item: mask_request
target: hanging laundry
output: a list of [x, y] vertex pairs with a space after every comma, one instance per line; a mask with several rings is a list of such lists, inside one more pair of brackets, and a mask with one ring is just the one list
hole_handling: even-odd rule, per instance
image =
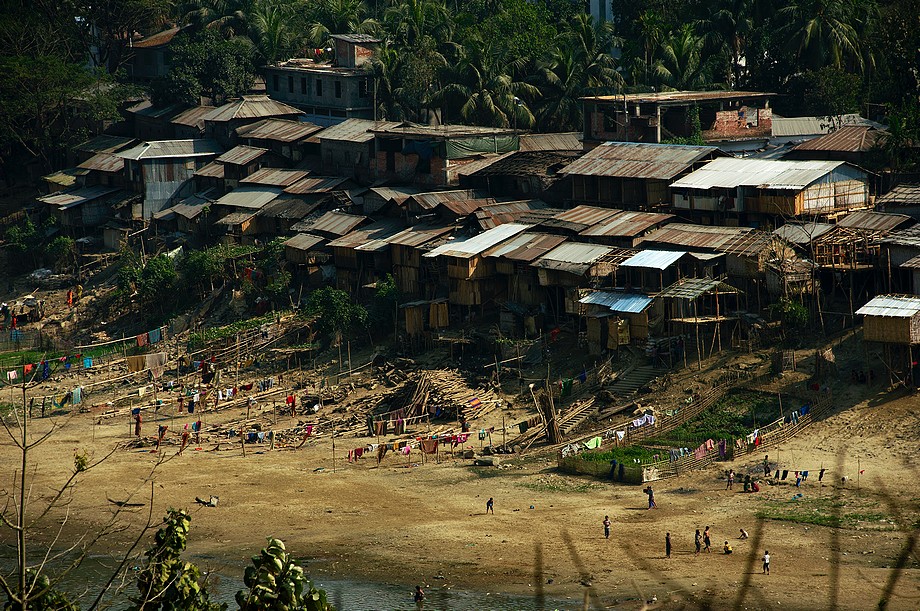
[[475, 409], [481, 407], [482, 403], [479, 398], [475, 397], [468, 401], [468, 403], [471, 409]]
[[136, 336], [137, 346], [142, 348], [148, 344], [148, 333], [143, 333]]
[[616, 436], [618, 441], [622, 441], [624, 439], [625, 435], [625, 431], [619, 430], [617, 431], [616, 432]]
[[32, 372], [34, 368], [34, 364], [26, 364], [24, 367], [24, 374], [27, 375]]
[[426, 454], [433, 454], [437, 452], [439, 440], [435, 439], [426, 439], [420, 441], [420, 447], [422, 452]]
[[154, 379], [158, 379], [162, 377], [165, 372], [165, 367], [167, 359], [166, 353], [161, 352], [159, 353], [146, 354], [145, 359], [145, 368], [149, 369]]
[[526, 421], [524, 421], [518, 424], [519, 431], [520, 435], [526, 433], [529, 427], [529, 423]]
[[18, 372], [17, 370], [12, 370], [7, 372], [7, 377], [9, 381], [13, 381], [17, 379], [19, 377]]
[[587, 382], [587, 373], [585, 369], [583, 369], [583, 370], [578, 376], [578, 380], [583, 384]]
[[407, 445], [400, 450], [405, 456], [409, 456], [411, 452], [411, 447]]
[[487, 435], [485, 430], [484, 429], [480, 429], [478, 433], [478, 439], [481, 440], [485, 440]]
[[589, 449], [595, 449], [601, 446], [602, 442], [602, 438], [598, 436], [591, 439], [585, 443], [585, 447]]
[[247, 383], [249, 384], [242, 385], [240, 388], [245, 391], [249, 391], [252, 390], [253, 386], [253, 383]]
[[572, 392], [573, 380], [570, 378], [566, 378], [562, 380], [561, 391], [561, 397], [565, 397], [570, 396]]
[[126, 362], [129, 373], [132, 373], [144, 371], [146, 368], [146, 358], [143, 354], [138, 356], [127, 356]]
[[157, 328], [152, 330], [147, 333], [149, 343], [151, 344], [158, 343], [161, 339], [161, 328]]
[[81, 403], [82, 399], [82, 388], [83, 387], [79, 386], [72, 390], [72, 401], [74, 405]]

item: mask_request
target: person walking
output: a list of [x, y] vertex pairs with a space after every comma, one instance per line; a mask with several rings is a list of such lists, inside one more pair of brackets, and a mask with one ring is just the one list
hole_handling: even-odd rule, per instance
[[605, 515], [603, 522], [604, 531], [604, 535], [605, 539], [609, 539], [611, 522], [609, 516]]
[[417, 611], [421, 611], [423, 608], [425, 595], [420, 585], [416, 585], [413, 597]]
[[654, 493], [653, 489], [650, 484], [644, 491], [648, 496], [648, 509], [657, 508], [656, 503], [654, 499]]
[[711, 553], [711, 543], [710, 526], [706, 525], [703, 535], [704, 549], [707, 553]]
[[666, 558], [670, 559], [671, 557], [672, 547], [671, 536], [669, 532], [668, 532], [665, 539], [666, 553]]
[[770, 575], [770, 555], [768, 550], [765, 551], [763, 558], [763, 574]]
[[732, 489], [733, 487], [734, 480], [735, 476], [735, 472], [731, 468], [728, 473], [727, 482], [727, 488], [725, 489]]
[[695, 546], [696, 550], [695, 554], [698, 555], [700, 554], [702, 545], [702, 536], [700, 530], [696, 528], [695, 537]]
[[494, 516], [494, 501], [492, 497], [490, 497], [487, 502], [486, 505], [486, 512], [487, 514], [492, 513]]

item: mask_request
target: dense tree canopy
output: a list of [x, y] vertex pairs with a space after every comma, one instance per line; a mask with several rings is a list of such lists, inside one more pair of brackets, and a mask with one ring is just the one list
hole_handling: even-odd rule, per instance
[[[187, 25], [174, 48], [174, 65], [168, 77], [153, 88], [158, 101], [195, 102], [200, 95], [221, 100], [244, 90], [258, 66], [330, 47], [332, 34], [367, 33], [383, 41], [373, 62], [375, 99], [379, 119], [426, 121], [433, 119], [489, 125], [515, 125], [539, 131], [576, 130], [582, 126], [580, 96], [635, 91], [725, 88], [768, 91], [780, 94], [773, 104], [779, 114], [830, 113], [877, 108], [903, 109], [920, 98], [920, 0], [609, 0], [610, 22], [595, 23], [575, 0], [108, 0], [100, 3], [83, 0], [10, 0], [8, 12], [0, 16], [0, 57], [5, 75], [0, 87], [0, 106], [12, 109], [0, 146], [41, 156], [72, 141], [72, 129], [57, 111], [75, 98], [85, 99], [101, 75], [80, 72], [80, 66], [94, 66], [112, 74], [126, 59], [125, 45], [132, 36], [147, 34], [170, 24]], [[39, 103], [26, 110], [21, 102], [35, 93]], [[83, 106], [95, 112], [97, 102], [110, 111], [104, 100], [91, 100]]]

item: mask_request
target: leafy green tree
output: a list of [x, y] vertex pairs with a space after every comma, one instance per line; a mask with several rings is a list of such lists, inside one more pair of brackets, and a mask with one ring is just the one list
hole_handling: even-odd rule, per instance
[[10, 249], [16, 258], [20, 260], [23, 258], [30, 260], [34, 266], [37, 261], [37, 256], [40, 251], [41, 237], [38, 229], [30, 219], [26, 218], [22, 224], [18, 225], [14, 225], [7, 229], [4, 237]]
[[145, 553], [147, 560], [145, 566], [138, 572], [136, 584], [140, 595], [132, 600], [136, 611], [222, 611], [226, 609], [226, 605], [211, 602], [209, 592], [197, 566], [182, 559], [182, 554], [186, 549], [191, 517], [185, 510], [178, 510], [170, 508], [163, 520], [163, 525], [156, 533], [153, 546]]
[[720, 49], [724, 51], [728, 59], [726, 70], [726, 82], [736, 88], [741, 82], [745, 64], [748, 58], [747, 47], [748, 40], [756, 28], [755, 21], [757, 17], [757, 0], [719, 0], [712, 8], [710, 13], [701, 24], [709, 39]]
[[293, 5], [288, 2], [273, 0], [260, 0], [254, 7], [251, 17], [250, 36], [254, 43], [259, 54], [263, 60], [270, 63], [290, 58], [294, 52], [300, 37], [293, 27], [295, 13]]
[[532, 84], [516, 80], [509, 72], [509, 66], [503, 62], [503, 56], [492, 44], [482, 40], [471, 39], [464, 49], [463, 55], [455, 65], [449, 68], [449, 82], [434, 95], [432, 101], [447, 109], [450, 117], [459, 116], [466, 123], [475, 125], [528, 128], [534, 125], [535, 119], [524, 99], [540, 97], [539, 89]]
[[218, 105], [231, 98], [237, 97], [247, 92], [254, 79], [254, 71], [252, 61], [253, 52], [251, 43], [237, 38], [226, 40], [213, 30], [205, 30], [200, 32], [179, 35], [173, 45], [171, 69], [167, 75], [153, 84], [153, 98], [156, 105], [167, 105], [173, 103], [197, 105], [202, 96], [210, 98]]
[[369, 10], [365, 0], [319, 0], [314, 11], [314, 20], [309, 26], [309, 39], [316, 45], [325, 45], [332, 34], [349, 34], [353, 33], [366, 34], [375, 34], [379, 28], [379, 23], [369, 16]]
[[614, 35], [610, 22], [596, 23], [590, 15], [580, 14], [574, 17], [568, 30], [560, 34], [551, 53], [537, 63], [535, 82], [542, 93], [536, 112], [537, 124], [542, 131], [566, 131], [583, 129], [583, 105], [580, 98], [589, 95], [608, 95], [621, 91], [624, 84], [622, 76], [617, 69], [617, 62], [610, 54], [611, 49], [618, 45], [619, 41]]
[[487, 0], [476, 0], [466, 5], [465, 10], [470, 12], [458, 15], [455, 20], [464, 32], [456, 34], [460, 42], [470, 36], [474, 37], [470, 44], [478, 44], [477, 39], [497, 41], [497, 46], [502, 49], [508, 64], [513, 64], [541, 56], [554, 47], [554, 40], [558, 32], [549, 10], [541, 3], [524, 0], [502, 0], [501, 11], [489, 11]]
[[918, 152], [917, 144], [920, 140], [920, 104], [912, 100], [897, 106], [892, 105], [889, 109], [887, 118], [888, 132], [878, 145], [884, 156], [884, 162], [896, 170], [915, 170], [920, 167], [920, 152]]
[[182, 17], [182, 23], [190, 25], [198, 29], [206, 29], [218, 32], [225, 38], [230, 38], [236, 36], [246, 36], [249, 28], [249, 19], [253, 11], [256, 0], [189, 0], [180, 5], [178, 10]]
[[708, 77], [702, 52], [704, 43], [703, 38], [697, 35], [692, 25], [687, 23], [671, 33], [662, 43], [660, 59], [655, 67], [655, 74], [662, 85], [678, 90], [694, 90], [704, 88], [708, 83]]
[[862, 105], [863, 80], [860, 76], [832, 66], [827, 66], [818, 70], [805, 72], [802, 78], [803, 86], [803, 92], [802, 103], [807, 113], [812, 115], [825, 116], [832, 118], [844, 114], [858, 112]]
[[325, 591], [317, 589], [307, 579], [300, 564], [288, 554], [282, 541], [269, 537], [267, 547], [261, 550], [260, 555], [252, 556], [252, 566], [246, 567], [244, 575], [244, 583], [247, 588], [237, 592], [236, 598], [240, 611], [335, 611], [327, 601]]
[[384, 16], [384, 24], [389, 35], [402, 46], [410, 49], [427, 47], [431, 41], [441, 43], [452, 40], [453, 29], [450, 12], [442, 0], [402, 0], [396, 2], [386, 9]]
[[167, 21], [172, 4], [169, 0], [68, 0], [60, 4], [72, 6], [79, 34], [79, 39], [94, 66], [104, 69], [113, 74], [121, 68], [130, 57], [129, 44], [134, 33], [152, 34], [159, 30]]
[[369, 319], [371, 327], [386, 332], [394, 328], [396, 313], [399, 297], [399, 290], [395, 280], [391, 274], [387, 274], [385, 278], [377, 282], [377, 287], [369, 308]]
[[874, 0], [790, 0], [777, 12], [784, 23], [780, 31], [787, 37], [789, 47], [793, 52], [801, 67], [815, 69], [830, 65], [840, 69], [850, 65], [863, 72], [875, 63], [871, 51], [864, 43], [861, 36], [876, 13], [877, 6]]
[[328, 335], [336, 333], [346, 334], [349, 330], [366, 325], [368, 314], [366, 309], [353, 301], [347, 292], [328, 286], [312, 291], [309, 296], [306, 307], [306, 312], [319, 316], [318, 328], [321, 333]]
[[46, 261], [56, 269], [60, 271], [71, 269], [77, 264], [76, 253], [76, 245], [74, 240], [67, 236], [58, 236], [45, 246], [44, 251]]

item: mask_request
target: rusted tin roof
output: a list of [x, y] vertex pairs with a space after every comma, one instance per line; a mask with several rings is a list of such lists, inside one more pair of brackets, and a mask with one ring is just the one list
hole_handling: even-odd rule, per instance
[[695, 299], [703, 295], [716, 292], [723, 293], [739, 293], [739, 290], [719, 280], [711, 278], [685, 278], [664, 289], [657, 297], [662, 298], [666, 298]]
[[501, 202], [482, 207], [474, 213], [478, 225], [483, 230], [492, 228], [510, 222], [519, 222], [523, 224], [538, 224], [550, 218], [560, 211], [554, 209], [550, 209], [547, 203], [540, 200], [523, 200], [510, 202]]
[[869, 126], [857, 125], [845, 125], [834, 131], [822, 136], [808, 140], [794, 147], [792, 151], [818, 151], [841, 152], [866, 152], [872, 149], [876, 143], [886, 132], [877, 130]]
[[325, 193], [336, 190], [342, 185], [349, 182], [349, 178], [341, 177], [308, 176], [288, 187], [284, 188], [286, 193], [295, 194], [308, 194]]
[[528, 263], [542, 256], [566, 240], [564, 236], [524, 232], [485, 252], [485, 256], [506, 259]]
[[117, 193], [121, 189], [102, 185], [94, 185], [96, 186], [84, 187], [68, 191], [54, 193], [37, 198], [41, 202], [57, 207], [62, 210], [74, 207], [82, 204], [91, 201]]
[[834, 229], [835, 225], [824, 223], [809, 222], [805, 223], [787, 223], [773, 231], [773, 234], [789, 243], [799, 245], [807, 245], [821, 236]]
[[257, 186], [241, 186], [225, 194], [216, 201], [216, 204], [233, 207], [252, 209], [260, 209], [280, 195], [281, 190], [275, 187]]
[[274, 118], [269, 118], [235, 129], [239, 138], [268, 140], [288, 143], [303, 140], [318, 132], [322, 131], [322, 127], [306, 122]]
[[628, 237], [637, 237], [650, 229], [664, 224], [675, 218], [674, 215], [668, 214], [631, 211], [624, 211], [584, 230], [578, 234], [583, 236]]
[[897, 185], [884, 195], [877, 198], [876, 203], [880, 206], [886, 207], [907, 206], [915, 206], [920, 205], [920, 184], [912, 183], [903, 183]]
[[285, 246], [296, 250], [307, 251], [315, 247], [323, 242], [325, 238], [305, 233], [300, 233], [284, 242]]
[[257, 213], [252, 211], [238, 211], [226, 215], [215, 222], [215, 224], [224, 225], [235, 225], [243, 223], [255, 217]]
[[371, 120], [351, 118], [340, 123], [326, 128], [315, 136], [322, 141], [344, 141], [356, 143], [360, 143], [369, 142], [374, 139], [374, 135], [370, 130], [376, 130], [399, 126], [402, 123], [381, 121], [376, 122]]
[[223, 179], [225, 174], [224, 165], [216, 161], [213, 161], [194, 172], [193, 176]]
[[591, 101], [601, 101], [619, 103], [651, 103], [663, 106], [670, 106], [674, 105], [683, 106], [698, 102], [707, 102], [728, 101], [742, 99], [764, 99], [777, 95], [772, 93], [745, 91], [722, 91], [677, 91], [650, 93], [640, 93], [621, 95], [586, 96], [579, 99]]
[[151, 48], [164, 45], [170, 43], [180, 31], [181, 27], [172, 27], [136, 41], [132, 41], [131, 46], [135, 48]]
[[563, 271], [583, 276], [594, 264], [615, 250], [609, 247], [582, 243], [564, 243], [550, 251], [545, 255], [532, 262], [533, 267]]
[[260, 212], [260, 217], [293, 220], [300, 220], [305, 218], [313, 212], [320, 205], [316, 202], [306, 202], [298, 198], [280, 197], [279, 198], [267, 204]]
[[915, 224], [914, 220], [908, 215], [867, 211], [856, 211], [848, 214], [838, 221], [838, 226], [843, 228], [875, 232], [887, 232], [899, 228]]
[[582, 133], [578, 132], [561, 132], [556, 133], [522, 134], [519, 137], [520, 144], [519, 151], [583, 151], [583, 146], [581, 141]]
[[[743, 239], [755, 230], [747, 227], [735, 227], [707, 226], [677, 223], [673, 223], [654, 231], [641, 239], [640, 243], [644, 246], [658, 245], [677, 246], [682, 249], [727, 252], [724, 248], [743, 249], [745, 245], [756, 243], [761, 239], [768, 240], [770, 236], [765, 232], [759, 232], [751, 238]], [[765, 237], [757, 235], [763, 233]]]
[[288, 187], [307, 176], [309, 172], [302, 170], [297, 170], [274, 168], [262, 168], [249, 176], [241, 180], [239, 184], [257, 184], [282, 187]]
[[311, 231], [324, 233], [339, 236], [344, 236], [369, 219], [364, 216], [355, 215], [334, 211], [330, 211], [318, 218], [311, 226]]
[[464, 217], [482, 208], [496, 203], [495, 198], [483, 198], [481, 199], [466, 199], [448, 200], [441, 203], [440, 206], [449, 211], [458, 217]]
[[577, 233], [622, 213], [622, 211], [617, 209], [603, 208], [586, 205], [580, 205], [563, 212], [542, 223], [541, 226], [549, 228], [556, 228], [569, 230]]
[[439, 191], [415, 194], [405, 199], [414, 203], [420, 208], [426, 210], [432, 210], [441, 204], [450, 201], [470, 199], [481, 199], [487, 196], [487, 194], [478, 190], [466, 189], [459, 190]]
[[206, 121], [215, 122], [226, 122], [234, 120], [283, 116], [295, 116], [302, 115], [303, 111], [273, 99], [267, 95], [262, 94], [258, 95], [245, 95], [238, 99], [233, 100], [211, 111], [204, 117]]
[[247, 146], [245, 145], [238, 145], [219, 156], [216, 161], [226, 164], [237, 165], [241, 166], [246, 165], [259, 158], [269, 152], [268, 149]]
[[212, 106], [204, 105], [206, 106], [198, 106], [187, 109], [181, 112], [171, 119], [170, 123], [203, 129], [204, 127], [204, 117], [216, 108]]
[[97, 153], [97, 154], [76, 166], [82, 169], [99, 171], [104, 172], [119, 172], [123, 170], [124, 166], [124, 158], [108, 153]]
[[223, 149], [217, 142], [207, 139], [186, 139], [180, 140], [149, 141], [141, 143], [129, 149], [117, 152], [116, 154], [126, 159], [136, 160], [170, 158], [182, 158], [208, 156], [215, 156], [222, 153]]
[[75, 147], [76, 151], [91, 153], [114, 153], [127, 148], [137, 142], [134, 138], [102, 134], [82, 143]]
[[473, 172], [462, 170], [457, 173], [475, 176], [517, 176], [521, 177], [536, 176], [547, 177], [554, 176], [571, 161], [580, 155], [580, 153], [571, 151], [537, 151], [521, 152], [506, 153], [494, 159], [491, 163], [487, 164]]
[[399, 233], [404, 229], [404, 224], [401, 219], [391, 218], [386, 218], [351, 232], [329, 243], [330, 248], [350, 248], [361, 251], [368, 252], [382, 251], [389, 247], [390, 239]]
[[718, 147], [702, 146], [613, 142], [607, 142], [596, 147], [561, 170], [562, 174], [648, 179], [671, 180], [699, 161], [720, 153]]
[[422, 224], [412, 226], [401, 231], [389, 240], [390, 244], [394, 244], [411, 247], [419, 247], [448, 233], [456, 228], [451, 225], [443, 225], [439, 226], [433, 225]]

